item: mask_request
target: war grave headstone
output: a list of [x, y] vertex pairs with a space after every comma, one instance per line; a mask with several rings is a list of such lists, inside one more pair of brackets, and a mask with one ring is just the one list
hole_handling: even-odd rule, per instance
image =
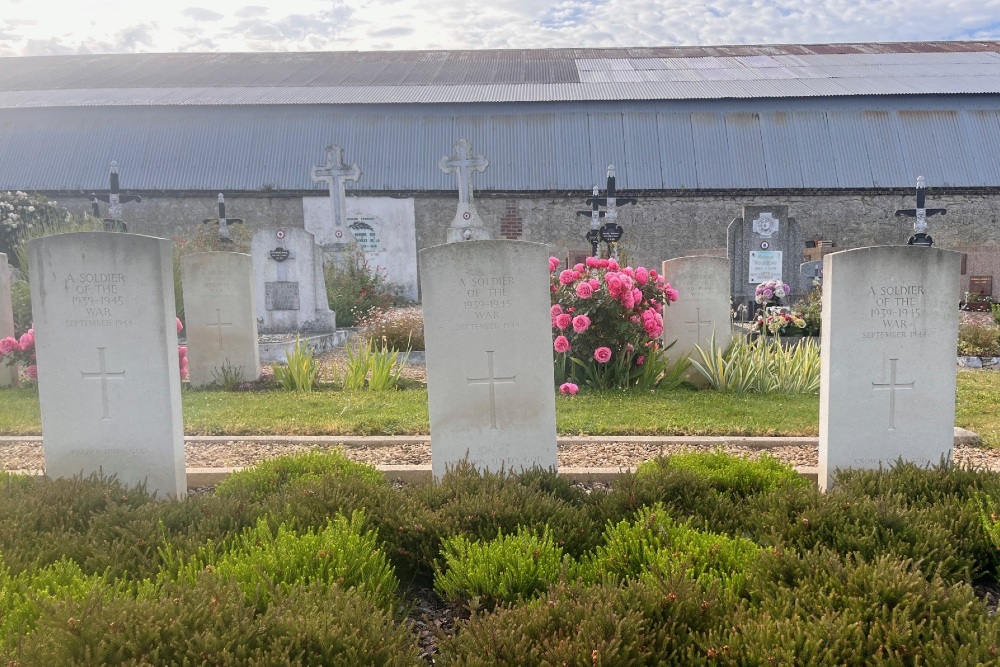
[[665, 280], [678, 290], [680, 297], [670, 307], [669, 317], [664, 317], [664, 330], [663, 337], [666, 344], [676, 341], [668, 353], [672, 361], [697, 355], [695, 344], [706, 350], [710, 349], [713, 337], [718, 348], [725, 349], [732, 338], [729, 261], [725, 258], [706, 256], [696, 256], [671, 259], [662, 262], [662, 273]]
[[[11, 291], [11, 274], [6, 254], [0, 252], [0, 339], [15, 336]], [[18, 367], [13, 364], [8, 366], [0, 360], [0, 387], [9, 386], [16, 386], [18, 381]]]
[[785, 302], [791, 304], [806, 292], [799, 284], [799, 269], [803, 247], [798, 223], [788, 216], [788, 205], [770, 206], [743, 206], [743, 217], [735, 218], [728, 226], [727, 243], [731, 274], [731, 292], [734, 308], [745, 304], [752, 310], [756, 305], [754, 301], [754, 292], [757, 285], [770, 280], [778, 280], [789, 285], [793, 294]]
[[28, 242], [30, 281], [38, 370], [45, 467], [48, 477], [64, 477], [101, 471], [131, 486], [146, 482], [146, 488], [161, 497], [186, 495], [186, 481], [173, 281], [172, 244], [165, 239], [100, 231], [54, 235]]
[[185, 255], [182, 259], [182, 275], [184, 291], [184, 306], [189, 365], [189, 381], [192, 386], [204, 386], [220, 380], [225, 367], [239, 375], [241, 381], [254, 381], [260, 376], [259, 350], [250, 255], [226, 252], [207, 252]]
[[255, 230], [251, 242], [251, 259], [253, 274], [257, 327], [259, 334], [275, 334], [288, 333], [317, 334], [330, 333], [335, 330], [335, 314], [329, 309], [324, 278], [322, 250], [316, 245], [312, 234], [301, 228], [263, 228]]
[[492, 237], [480, 216], [474, 202], [473, 172], [484, 173], [491, 163], [481, 154], [472, 155], [472, 145], [464, 136], [454, 145], [454, 154], [443, 156], [439, 162], [439, 168], [446, 174], [456, 174], [459, 202], [455, 216], [448, 230], [446, 239], [448, 243], [475, 240], [488, 240]]
[[822, 298], [822, 327], [819, 465], [819, 488], [829, 489], [835, 468], [887, 468], [899, 458], [922, 465], [935, 465], [951, 457], [954, 434], [958, 314], [956, 303], [960, 266], [959, 253], [926, 247], [886, 246], [847, 250], [824, 257], [824, 288]]
[[437, 245], [420, 251], [433, 473], [436, 478], [465, 457], [478, 468], [493, 471], [535, 468], [555, 468], [557, 464], [549, 280], [547, 270], [548, 249], [546, 245], [519, 241], [498, 240]]

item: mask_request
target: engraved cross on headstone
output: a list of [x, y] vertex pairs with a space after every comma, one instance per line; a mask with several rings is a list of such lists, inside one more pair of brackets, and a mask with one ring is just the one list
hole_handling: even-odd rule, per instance
[[890, 381], [887, 383], [878, 383], [872, 382], [873, 391], [884, 390], [889, 390], [889, 431], [896, 430], [895, 420], [896, 390], [901, 389], [914, 390], [914, 382], [904, 383], [896, 383], [896, 367], [898, 359], [889, 359], [890, 363]]
[[98, 347], [99, 365], [99, 372], [95, 373], [89, 373], [81, 371], [81, 378], [85, 380], [100, 380], [101, 384], [101, 389], [103, 412], [102, 420], [110, 420], [108, 392], [108, 381], [117, 380], [125, 381], [125, 371], [117, 372], [108, 372], [106, 368], [105, 352], [106, 348], [102, 347]]
[[710, 324], [713, 322], [710, 320], [701, 320], [700, 313], [700, 306], [696, 310], [696, 319], [692, 321], [685, 320], [685, 324], [694, 325], [697, 327], [697, 338], [699, 342], [702, 340], [701, 327], [702, 324]]
[[346, 199], [344, 183], [346, 180], [359, 181], [362, 174], [360, 167], [356, 164], [345, 165], [343, 159], [344, 148], [337, 145], [331, 145], [326, 148], [326, 164], [312, 167], [311, 175], [314, 183], [326, 182], [328, 186], [334, 225], [341, 232], [345, 226], [347, 217], [346, 208]]
[[221, 313], [221, 309], [216, 309], [217, 317], [216, 323], [210, 323], [205, 326], [218, 329], [219, 347], [223, 348], [223, 327], [233, 327], [233, 322], [222, 322]]
[[495, 385], [499, 383], [507, 383], [516, 384], [516, 376], [500, 377], [495, 376], [494, 365], [494, 351], [487, 351], [488, 359], [488, 376], [483, 378], [467, 378], [467, 382], [470, 387], [472, 385], [485, 384], [489, 385], [489, 392], [491, 419], [491, 430], [498, 430], [496, 419], [496, 408]]
[[472, 172], [485, 172], [490, 163], [482, 154], [471, 155], [472, 144], [463, 137], [455, 145], [455, 153], [451, 155], [442, 157], [439, 162], [439, 167], [445, 174], [456, 173], [460, 204], [471, 204], [473, 199]]
[[933, 246], [933, 240], [927, 232], [927, 225], [926, 218], [935, 215], [946, 215], [947, 209], [929, 209], [925, 207], [926, 182], [923, 176], [918, 176], [916, 187], [916, 207], [912, 209], [903, 209], [895, 211], [895, 217], [905, 216], [914, 218], [914, 235], [908, 239], [908, 245]]

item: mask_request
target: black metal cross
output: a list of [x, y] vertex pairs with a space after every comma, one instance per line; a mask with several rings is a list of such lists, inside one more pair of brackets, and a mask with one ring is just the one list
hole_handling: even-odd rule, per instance
[[218, 234], [218, 240], [222, 243], [232, 243], [228, 227], [229, 224], [242, 224], [244, 220], [237, 218], [226, 218], [226, 207], [223, 193], [218, 193], [218, 219], [204, 219], [202, 224], [218, 223], [219, 227]]
[[903, 216], [915, 218], [914, 223], [914, 235], [909, 238], [907, 245], [933, 246], [933, 239], [926, 233], [927, 227], [926, 218], [935, 215], [945, 215], [948, 210], [941, 208], [929, 209], [925, 208], [925, 197], [926, 183], [923, 176], [918, 176], [916, 187], [916, 207], [912, 209], [895, 210], [895, 217]]
[[[597, 257], [600, 238], [600, 218], [606, 218], [605, 226], [609, 231], [617, 229], [620, 233], [621, 229], [617, 222], [617, 206], [627, 204], [634, 205], [638, 203], [636, 198], [618, 198], [616, 192], [616, 181], [615, 168], [613, 164], [608, 166], [607, 173], [607, 189], [605, 197], [599, 197], [599, 188], [595, 186], [591, 197], [585, 202], [592, 207], [590, 211], [578, 211], [577, 216], [591, 216], [591, 229], [585, 237], [592, 245], [593, 256]], [[612, 243], [608, 242], [609, 256], [612, 250]], [[599, 211], [600, 206], [604, 206], [607, 211]]]
[[127, 231], [127, 225], [121, 220], [122, 214], [122, 203], [141, 202], [141, 195], [120, 195], [118, 164], [114, 160], [110, 164], [110, 190], [108, 194], [91, 194], [92, 201], [95, 217], [100, 217], [97, 202], [102, 201], [109, 204], [109, 218], [104, 220], [105, 229], [109, 231]]

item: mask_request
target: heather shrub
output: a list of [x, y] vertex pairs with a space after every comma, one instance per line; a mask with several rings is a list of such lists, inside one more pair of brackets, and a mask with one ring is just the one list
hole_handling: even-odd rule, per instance
[[695, 452], [674, 454], [669, 457], [647, 461], [636, 470], [639, 476], [655, 474], [658, 469], [664, 466], [682, 470], [688, 470], [707, 480], [712, 488], [737, 498], [768, 492], [775, 488], [790, 485], [806, 486], [808, 482], [797, 473], [792, 466], [783, 463], [775, 457], [766, 453], [755, 460], [729, 454], [721, 450], [710, 453]]
[[995, 324], [966, 323], [959, 326], [958, 343], [958, 354], [965, 356], [980, 356], [987, 357], [1000, 356], [1000, 341], [998, 337], [1000, 330]]
[[498, 604], [508, 604], [531, 597], [545, 590], [569, 569], [571, 561], [554, 542], [546, 528], [540, 534], [521, 528], [516, 533], [508, 535], [498, 534], [496, 538], [488, 541], [472, 541], [459, 534], [446, 539], [441, 544], [441, 562], [435, 574], [434, 589], [446, 599], [493, 607]]
[[401, 350], [411, 350], [424, 351], [425, 345], [422, 308], [417, 305], [387, 310], [374, 310], [357, 324], [363, 328], [367, 339], [376, 343], [383, 342], [386, 346]]
[[307, 477], [333, 476], [338, 478], [359, 477], [372, 484], [387, 484], [381, 473], [372, 466], [351, 461], [340, 451], [316, 451], [279, 457], [262, 462], [232, 474], [216, 487], [216, 495], [223, 497], [239, 497], [254, 502], [262, 500], [268, 496], [278, 492], [291, 483]]
[[391, 565], [380, 548], [374, 531], [364, 532], [362, 512], [355, 512], [349, 519], [341, 515], [330, 520], [324, 528], [299, 533], [282, 522], [274, 531], [264, 518], [243, 532], [223, 548], [209, 541], [195, 556], [182, 562], [172, 554], [168, 545], [164, 558], [164, 573], [194, 584], [201, 572], [206, 570], [223, 579], [236, 581], [248, 595], [257, 595], [266, 603], [275, 587], [284, 591], [318, 582], [326, 586], [338, 586], [345, 589], [359, 589], [372, 598], [380, 608], [391, 609], [398, 583]]
[[415, 634], [407, 624], [396, 623], [394, 611], [383, 609], [371, 598], [356, 591], [314, 584], [288, 590], [275, 589], [265, 608], [254, 594], [233, 583], [205, 574], [193, 582], [168, 583], [156, 597], [123, 597], [95, 588], [84, 599], [57, 604], [40, 619], [38, 631], [28, 636], [12, 662], [23, 667], [80, 666], [212, 665], [216, 667], [283, 665], [356, 667], [360, 665], [415, 666], [427, 664], [420, 660]]

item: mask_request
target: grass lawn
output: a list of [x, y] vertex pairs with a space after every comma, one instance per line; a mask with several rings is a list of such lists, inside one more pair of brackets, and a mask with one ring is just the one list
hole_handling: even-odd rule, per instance
[[[614, 392], [581, 394], [575, 397], [556, 396], [558, 432], [564, 435], [814, 435], [818, 434], [818, 396], [807, 396], [718, 394], [714, 391], [678, 391], [641, 394]], [[190, 435], [381, 435], [428, 434], [427, 390], [413, 389], [387, 393], [319, 391], [310, 394], [276, 391], [265, 393], [227, 393], [219, 391], [183, 391], [185, 432]], [[1000, 372], [959, 372], [956, 424], [980, 433], [986, 446], [1000, 447]], [[37, 435], [41, 433], [37, 392], [28, 389], [0, 390], [0, 435]]]

